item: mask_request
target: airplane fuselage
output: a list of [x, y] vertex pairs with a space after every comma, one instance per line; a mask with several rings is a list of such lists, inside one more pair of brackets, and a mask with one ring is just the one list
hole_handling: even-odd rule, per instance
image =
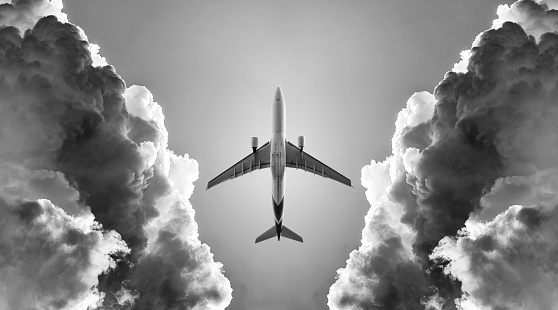
[[298, 136], [298, 147], [286, 140], [286, 108], [282, 90], [278, 86], [272, 106], [272, 139], [258, 148], [258, 137], [252, 137], [252, 153], [246, 156], [241, 160], [208, 182], [207, 189], [208, 189], [228, 180], [236, 178], [257, 170], [270, 168], [272, 177], [272, 202], [275, 224], [255, 239], [255, 244], [277, 236], [278, 241], [282, 237], [303, 243], [302, 237], [283, 224], [284, 212], [285, 180], [285, 168], [294, 168], [337, 181], [348, 186], [352, 186], [350, 180], [304, 151], [304, 136]]
[[275, 97], [275, 101], [272, 106], [272, 133], [270, 159], [270, 165], [272, 177], [272, 199], [275, 223], [277, 238], [280, 239], [282, 228], [283, 213], [284, 205], [285, 183], [286, 153], [286, 116], [286, 112], [284, 100], [281, 89], [278, 87]]

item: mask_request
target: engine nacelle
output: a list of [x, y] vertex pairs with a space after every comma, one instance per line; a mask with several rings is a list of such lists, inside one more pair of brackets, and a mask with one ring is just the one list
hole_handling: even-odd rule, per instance
[[258, 147], [258, 138], [256, 137], [252, 137], [251, 140], [251, 145], [254, 153], [255, 153]]
[[298, 139], [298, 146], [301, 151], [303, 150], [304, 145], [305, 141], [304, 136], [299, 136]]

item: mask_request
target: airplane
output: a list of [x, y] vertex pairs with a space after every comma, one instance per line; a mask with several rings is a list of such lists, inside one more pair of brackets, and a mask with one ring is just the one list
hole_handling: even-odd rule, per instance
[[298, 136], [298, 147], [286, 140], [286, 110], [284, 98], [281, 87], [278, 87], [275, 94], [275, 99], [272, 105], [272, 137], [270, 141], [258, 148], [258, 137], [251, 137], [252, 153], [247, 156], [213, 179], [209, 181], [206, 190], [226, 181], [260, 169], [270, 168], [272, 177], [272, 200], [275, 225], [256, 238], [255, 243], [270, 239], [276, 236], [279, 242], [281, 236], [303, 243], [302, 237], [283, 225], [283, 216], [285, 185], [284, 173], [286, 168], [302, 169], [317, 175], [334, 180], [351, 187], [351, 180], [324, 164], [304, 151], [304, 136]]

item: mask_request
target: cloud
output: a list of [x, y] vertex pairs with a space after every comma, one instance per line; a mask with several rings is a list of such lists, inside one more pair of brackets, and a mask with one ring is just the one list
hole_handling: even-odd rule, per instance
[[[232, 290], [222, 271], [222, 264], [215, 262], [208, 246], [199, 241], [195, 213], [189, 201], [198, 175], [198, 163], [187, 155], [177, 155], [167, 149], [168, 137], [161, 106], [156, 103], [147, 88], [138, 86], [127, 87], [115, 70], [98, 53], [99, 48], [88, 42], [83, 30], [67, 22], [61, 1], [22, 0], [0, 5], [0, 58], [0, 192], [1, 210], [10, 224], [4, 227], [2, 237], [30, 240], [20, 245], [9, 239], [1, 239], [0, 258], [10, 262], [13, 253], [17, 254], [21, 262], [29, 261], [41, 268], [68, 266], [69, 275], [52, 282], [48, 272], [34, 276], [26, 275], [27, 269], [0, 263], [0, 272], [19, 285], [13, 288], [29, 286], [36, 297], [23, 302], [21, 296], [8, 290], [0, 291], [0, 302], [8, 309], [32, 308], [43, 309], [85, 309], [89, 306], [110, 309], [223, 309], [230, 303]], [[50, 243], [44, 255], [34, 255], [42, 241]], [[27, 221], [22, 216], [32, 218]]]
[[[400, 221], [405, 215], [406, 204], [412, 204], [412, 194], [408, 192], [410, 187], [404, 161], [405, 154], [414, 153], [415, 148], [406, 148], [406, 143], [401, 138], [410, 126], [420, 126], [428, 120], [433, 112], [434, 102], [431, 95], [425, 92], [415, 94], [407, 103], [407, 107], [399, 113], [396, 123], [396, 133], [392, 142], [394, 154], [381, 163], [373, 161], [362, 169], [361, 183], [366, 189], [366, 195], [371, 207], [365, 218], [366, 225], [362, 234], [362, 244], [359, 249], [352, 252], [347, 262], [347, 267], [339, 270], [337, 280], [330, 289], [328, 296], [328, 306], [332, 309], [391, 309], [399, 307], [413, 310], [420, 306], [420, 299], [430, 291], [419, 261], [413, 253], [412, 244], [417, 235], [410, 227]], [[414, 143], [419, 147], [421, 138]]]
[[558, 302], [558, 295], [555, 290], [558, 280], [558, 264], [555, 258], [558, 251], [557, 242], [558, 228], [557, 207], [546, 211], [537, 206], [527, 207], [516, 205], [511, 207], [488, 223], [468, 221], [458, 238], [445, 237], [432, 255], [433, 259], [441, 259], [451, 261], [445, 268], [445, 272], [454, 276], [463, 282], [463, 290], [469, 294], [460, 300], [463, 309], [552, 309]]
[[[535, 1], [528, 0], [517, 1], [510, 6], [506, 4], [499, 5], [496, 12], [498, 17], [493, 21], [491, 29], [500, 29], [505, 22], [511, 22], [521, 25], [524, 31], [538, 40], [542, 34], [555, 31], [558, 20], [558, 12], [554, 10], [558, 9], [558, 2], [554, 0]], [[455, 72], [466, 73], [469, 60], [472, 54], [471, 49], [465, 50], [460, 53], [461, 58], [460, 62], [456, 63], [451, 71]], [[483, 33], [479, 33], [473, 43], [472, 48], [478, 46]]]
[[510, 6], [506, 4], [498, 6], [497, 12], [498, 18], [493, 21], [492, 28], [497, 29], [501, 27], [507, 21], [513, 22], [521, 25], [525, 32], [533, 36], [537, 39], [544, 33], [556, 31], [556, 25], [558, 21], [558, 11], [554, 11], [558, 6], [556, 1], [517, 1]]
[[362, 179], [371, 208], [366, 217], [361, 247], [351, 253], [346, 268], [338, 270], [338, 279], [330, 290], [328, 306], [332, 309], [503, 309], [548, 309], [556, 303], [556, 294], [547, 288], [555, 287], [554, 259], [556, 199], [556, 173], [558, 142], [556, 119], [558, 45], [556, 11], [551, 10], [556, 4], [519, 1], [510, 6], [500, 6], [493, 28], [478, 35], [471, 50], [463, 53], [463, 60], [455, 66], [460, 72], [448, 72], [435, 89], [433, 97], [427, 93], [412, 96], [405, 109], [399, 114], [392, 143], [394, 153], [382, 163], [373, 163], [363, 168]]
[[19, 205], [11, 205], [0, 199], [0, 308], [5, 309], [85, 309], [89, 306], [96, 306], [103, 296], [96, 288], [98, 275], [115, 264], [110, 255], [124, 254], [129, 251], [124, 243], [114, 231], [103, 233], [91, 215], [78, 218], [73, 218], [47, 200], [41, 199], [34, 201], [24, 202]]

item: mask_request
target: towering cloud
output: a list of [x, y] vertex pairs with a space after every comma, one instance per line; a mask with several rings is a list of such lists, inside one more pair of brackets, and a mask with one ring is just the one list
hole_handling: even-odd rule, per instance
[[372, 208], [367, 213], [361, 248], [352, 252], [345, 268], [339, 270], [337, 282], [332, 286], [328, 296], [330, 309], [550, 309], [558, 303], [554, 289], [558, 281], [556, 257], [557, 210], [558, 118], [558, 34], [558, 11], [551, 9], [558, 4], [522, 0], [508, 6], [499, 6], [493, 28], [479, 35], [470, 50], [462, 53], [463, 59], [436, 87], [434, 94], [418, 93], [410, 98], [405, 109], [399, 114], [393, 139], [393, 154], [382, 163], [373, 162], [362, 170], [362, 181]]
[[222, 271], [222, 265], [214, 261], [207, 245], [199, 242], [193, 207], [188, 202], [198, 175], [197, 162], [187, 156], [179, 156], [167, 149], [168, 136], [162, 111], [146, 88], [137, 86], [126, 87], [125, 83], [98, 53], [98, 47], [88, 42], [83, 30], [67, 22], [60, 0], [15, 0], [0, 6], [0, 134], [0, 309], [223, 309], [230, 303], [232, 290]]

